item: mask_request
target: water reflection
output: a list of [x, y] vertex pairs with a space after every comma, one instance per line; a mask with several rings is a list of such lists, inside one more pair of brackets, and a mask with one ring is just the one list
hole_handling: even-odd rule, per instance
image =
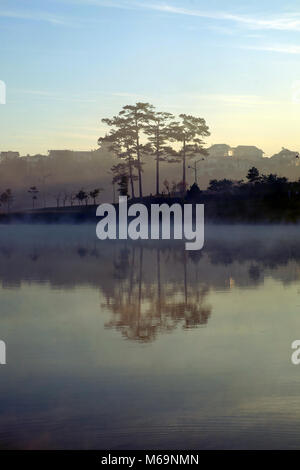
[[95, 236], [95, 226], [82, 226], [9, 226], [0, 228], [1, 337], [7, 344], [8, 364], [0, 369], [0, 448], [102, 449], [283, 448], [298, 448], [300, 427], [299, 369], [290, 362], [290, 343], [300, 335], [299, 296], [300, 264], [300, 226], [241, 227], [206, 226], [205, 247], [201, 252], [187, 252], [180, 242], [99, 242]]
[[233, 286], [253, 288], [263, 284], [268, 276], [287, 284], [299, 279], [300, 247], [297, 241], [300, 228], [293, 226], [287, 231], [285, 227], [207, 227], [205, 246], [202, 251], [185, 251], [183, 242], [96, 241], [94, 226], [19, 226], [4, 228], [0, 235], [0, 278], [3, 288], [20, 288], [23, 282], [48, 283], [54, 289], [73, 289], [80, 286], [91, 286], [99, 289], [101, 294], [100, 308], [108, 310], [112, 317], [105, 323], [106, 328], [115, 328], [126, 338], [143, 342], [151, 342], [161, 333], [170, 332], [179, 327], [186, 329], [206, 325], [213, 311], [206, 298], [210, 290], [230, 290]]
[[[180, 253], [179, 262], [179, 270], [182, 274], [176, 280], [166, 277], [162, 269], [174, 253], [169, 250], [164, 250], [159, 247], [147, 250], [144, 246], [137, 247], [132, 246], [120, 249], [114, 264], [114, 277], [117, 281], [114, 286], [113, 293], [109, 293], [105, 296], [106, 302], [104, 306], [112, 312], [113, 317], [105, 326], [110, 328], [114, 327], [122, 333], [126, 338], [142, 341], [152, 341], [159, 332], [170, 332], [180, 324], [184, 328], [190, 328], [206, 324], [212, 309], [205, 304], [205, 297], [209, 289], [206, 285], [196, 284], [191, 288], [188, 283], [187, 276], [187, 256], [185, 251]], [[153, 270], [151, 279], [148, 279], [146, 273], [150, 263]]]

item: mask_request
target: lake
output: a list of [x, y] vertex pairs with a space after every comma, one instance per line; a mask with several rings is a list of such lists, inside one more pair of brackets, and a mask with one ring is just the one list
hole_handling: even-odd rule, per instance
[[98, 241], [94, 225], [4, 225], [0, 229], [1, 340], [6, 342], [8, 364], [0, 366], [0, 449], [295, 449], [300, 447], [300, 367], [291, 363], [291, 341], [300, 338], [300, 226], [271, 225], [267, 226], [206, 226], [204, 248], [200, 251], [186, 251], [181, 241]]

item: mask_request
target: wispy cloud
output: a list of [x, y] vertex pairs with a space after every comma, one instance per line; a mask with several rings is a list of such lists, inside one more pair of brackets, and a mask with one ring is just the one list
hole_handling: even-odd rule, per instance
[[57, 16], [47, 12], [30, 11], [10, 10], [0, 9], [0, 18], [6, 18], [26, 20], [37, 21], [41, 21], [49, 23], [55, 25], [72, 25], [71, 21], [63, 17]]
[[275, 105], [280, 103], [280, 101], [267, 99], [263, 97], [258, 95], [248, 94], [233, 94], [211, 93], [204, 94], [190, 93], [185, 93], [180, 96], [186, 102], [190, 100], [194, 101], [195, 103], [200, 102], [204, 105], [205, 104], [222, 104], [226, 106], [249, 107], [266, 106]]
[[41, 99], [58, 101], [79, 102], [95, 103], [98, 101], [94, 98], [88, 98], [75, 94], [66, 94], [44, 90], [21, 89], [12, 89], [12, 93], [13, 92], [23, 95], [29, 95], [34, 96]]
[[104, 0], [65, 0], [66, 2], [78, 4], [92, 5], [101, 7], [134, 10], [149, 10], [177, 15], [191, 16], [196, 17], [220, 21], [228, 21], [244, 27], [248, 27], [249, 29], [266, 30], [293, 31], [300, 31], [300, 13], [287, 13], [275, 16], [259, 16], [243, 15], [221, 11], [211, 11], [187, 8], [184, 6], [177, 6], [166, 3], [155, 3], [139, 2], [135, 0], [120, 0], [115, 2]]
[[147, 100], [150, 98], [144, 95], [122, 91], [94, 91], [90, 90], [86, 95], [78, 94], [72, 94], [46, 90], [36, 89], [31, 89], [13, 88], [11, 91], [16, 94], [26, 96], [30, 96], [34, 97], [38, 99], [47, 100], [60, 101], [77, 102], [96, 103], [104, 97], [109, 98], [124, 98], [132, 100]]
[[[242, 15], [224, 11], [213, 10], [203, 10], [188, 8], [184, 6], [176, 6], [171, 4], [154, 2], [155, 3], [148, 3], [143, 1], [131, 0], [120, 0], [116, 1], [100, 0], [63, 0], [65, 3], [106, 8], [147, 11], [154, 11], [168, 14], [195, 17], [211, 20], [226, 22], [230, 22], [239, 26], [254, 30], [300, 31], [300, 13], [286, 13], [275, 16]], [[47, 12], [32, 10], [16, 10], [0, 9], [0, 17], [46, 22], [55, 25], [74, 25], [72, 18], [56, 15]], [[95, 17], [90, 19], [85, 21], [95, 21]]]
[[251, 46], [247, 46], [243, 47], [243, 49], [272, 52], [282, 53], [289, 54], [300, 54], [300, 45], [284, 44], [286, 45], [265, 45]]
[[278, 30], [287, 30], [296, 31], [300, 30], [300, 15], [293, 13], [289, 15], [285, 14], [276, 17], [264, 18], [256, 17], [245, 15], [238, 15], [230, 13], [215, 11], [212, 12], [189, 9], [182, 7], [176, 7], [169, 5], [150, 4], [142, 6], [154, 10], [175, 14], [193, 16], [209, 19], [229, 21], [243, 25], [253, 29]]

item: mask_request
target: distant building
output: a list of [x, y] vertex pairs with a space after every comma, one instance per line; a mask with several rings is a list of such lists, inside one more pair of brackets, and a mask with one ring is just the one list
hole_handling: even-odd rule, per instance
[[221, 158], [230, 156], [231, 147], [229, 145], [225, 144], [215, 144], [210, 147], [207, 150], [209, 154], [209, 157], [217, 158]]
[[273, 155], [271, 158], [273, 160], [282, 161], [280, 162], [286, 161], [284, 162], [290, 161], [295, 159], [298, 154], [299, 153], [295, 151], [291, 151], [283, 147], [281, 151], [278, 153]]
[[240, 145], [232, 149], [232, 155], [234, 158], [252, 160], [258, 160], [262, 158], [264, 153], [263, 151], [255, 146], [250, 146]]
[[47, 160], [47, 155], [40, 154], [30, 155], [28, 154], [25, 156], [20, 157], [27, 162], [25, 163], [28, 163], [32, 165], [35, 165], [43, 161], [43, 162]]
[[263, 158], [264, 152], [260, 149], [255, 146], [240, 145], [234, 148], [226, 144], [215, 144], [207, 149], [210, 157], [214, 158], [221, 159], [225, 157], [230, 157], [238, 159], [251, 160], [257, 160]]
[[94, 152], [90, 150], [88, 151], [84, 151], [62, 150], [49, 150], [48, 153], [49, 158], [54, 159], [68, 160], [71, 161], [71, 160], [76, 161], [86, 161], [92, 158], [92, 153]]
[[13, 151], [2, 151], [0, 154], [0, 160], [1, 162], [6, 161], [13, 160], [19, 157], [20, 156], [19, 152]]

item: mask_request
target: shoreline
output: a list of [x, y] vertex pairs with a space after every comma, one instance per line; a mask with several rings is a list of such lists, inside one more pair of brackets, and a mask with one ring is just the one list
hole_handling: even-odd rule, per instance
[[[233, 224], [288, 224], [294, 225], [300, 223], [300, 203], [293, 207], [279, 207], [275, 205], [271, 207], [258, 201], [229, 201], [225, 199], [220, 201], [198, 201], [198, 204], [204, 204], [204, 218], [206, 223], [218, 224], [222, 224], [226, 223]], [[101, 218], [95, 214], [99, 205], [77, 206], [57, 208], [53, 207], [4, 213], [0, 213], [0, 225], [15, 224], [25, 224], [29, 223], [34, 224], [40, 223], [47, 224], [73, 224], [92, 223], [97, 224]], [[182, 207], [186, 204], [191, 204], [195, 206], [195, 202], [172, 200], [155, 200], [156, 204], [167, 203], [169, 206], [175, 203], [179, 203]], [[141, 201], [135, 200], [128, 200], [128, 206]], [[143, 202], [148, 209], [152, 203], [143, 201]], [[112, 204], [118, 213], [119, 204]], [[128, 216], [129, 221], [135, 218]]]

